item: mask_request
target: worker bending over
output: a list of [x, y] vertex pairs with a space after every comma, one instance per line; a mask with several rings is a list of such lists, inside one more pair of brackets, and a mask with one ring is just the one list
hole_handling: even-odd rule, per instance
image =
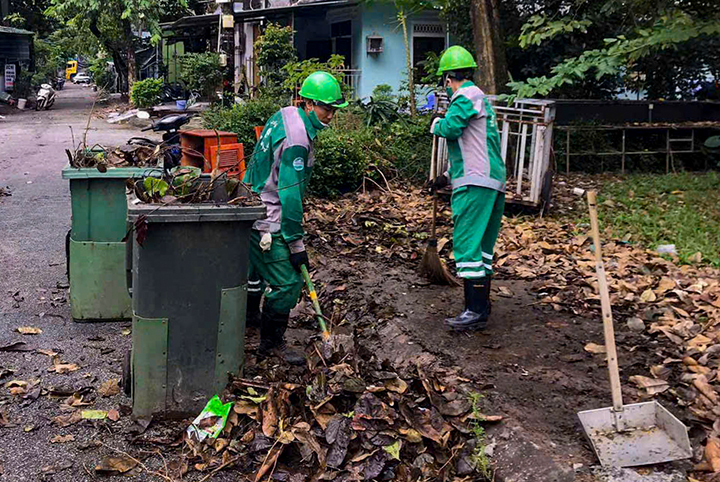
[[[337, 108], [346, 107], [339, 83], [330, 73], [318, 71], [311, 74], [303, 83], [299, 93], [304, 102], [298, 107], [285, 107], [271, 117], [266, 124], [243, 181], [259, 194], [267, 210], [267, 218], [254, 222], [250, 240], [250, 261], [247, 316], [249, 325], [260, 323], [260, 345], [258, 351], [260, 357], [275, 355], [283, 357], [290, 364], [303, 364], [304, 357], [286, 347], [284, 336], [288, 325], [290, 311], [297, 304], [302, 288], [301, 265], [310, 265], [303, 239], [303, 209], [302, 202], [312, 170], [314, 160], [313, 144], [319, 131], [325, 128], [332, 119]], [[260, 301], [265, 292], [265, 298], [260, 315]]]
[[452, 197], [451, 202], [454, 225], [453, 243], [457, 272], [464, 282], [465, 309], [459, 316], [446, 320], [446, 324], [457, 330], [477, 330], [485, 328], [490, 314], [490, 294], [494, 246], [499, 232], [504, 209], [506, 170], [501, 154], [495, 113], [485, 94], [471, 81], [476, 64], [471, 53], [458, 45], [447, 49], [440, 59], [438, 74], [443, 75], [450, 102], [445, 118], [434, 119], [431, 129], [432, 134], [447, 139], [449, 166], [449, 172], [434, 181], [433, 188], [438, 189], [452, 182]]

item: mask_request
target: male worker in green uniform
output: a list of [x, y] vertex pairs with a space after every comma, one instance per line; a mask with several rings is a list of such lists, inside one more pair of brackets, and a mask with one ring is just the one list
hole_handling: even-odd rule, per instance
[[[303, 282], [300, 272], [301, 265], [310, 266], [303, 240], [303, 210], [302, 201], [312, 170], [314, 159], [312, 146], [318, 132], [326, 127], [333, 117], [335, 110], [346, 106], [338, 81], [329, 73], [318, 71], [311, 74], [303, 83], [299, 92], [304, 101], [300, 107], [285, 107], [271, 117], [265, 126], [244, 179], [261, 198], [267, 209], [267, 217], [254, 223], [251, 233], [250, 261], [247, 316], [250, 324], [260, 318], [260, 344], [258, 352], [262, 358], [274, 354], [282, 357], [290, 364], [303, 364], [304, 358], [286, 347], [284, 339], [290, 312], [299, 299]], [[265, 295], [262, 312], [259, 316], [260, 301], [267, 285], [269, 290]]]
[[476, 330], [485, 329], [490, 312], [490, 292], [494, 246], [500, 229], [505, 200], [506, 169], [501, 153], [495, 113], [484, 93], [471, 81], [476, 64], [471, 53], [458, 45], [447, 49], [440, 58], [438, 74], [443, 75], [450, 102], [445, 118], [434, 119], [431, 129], [432, 134], [447, 139], [449, 166], [449, 172], [435, 180], [433, 188], [438, 189], [452, 182], [451, 204], [454, 224], [454, 253], [458, 275], [464, 279], [465, 309], [459, 316], [446, 320], [446, 324], [455, 330]]

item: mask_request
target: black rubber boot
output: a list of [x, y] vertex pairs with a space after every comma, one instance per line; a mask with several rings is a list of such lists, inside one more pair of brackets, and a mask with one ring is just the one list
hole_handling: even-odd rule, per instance
[[246, 327], [253, 328], [259, 328], [261, 324], [260, 304], [262, 297], [262, 293], [248, 293], [247, 300]]
[[461, 314], [456, 317], [444, 320], [451, 329], [462, 331], [472, 331], [485, 329], [490, 312], [490, 277], [488, 276], [478, 279], [464, 279], [465, 309]]
[[258, 350], [258, 356], [263, 359], [272, 356], [276, 356], [283, 359], [287, 363], [291, 365], [303, 365], [305, 361], [304, 355], [288, 347], [285, 342], [284, 335], [288, 325], [289, 318], [289, 314], [282, 314], [276, 313], [269, 309], [265, 308], [262, 313], [261, 317], [260, 338], [260, 344]]

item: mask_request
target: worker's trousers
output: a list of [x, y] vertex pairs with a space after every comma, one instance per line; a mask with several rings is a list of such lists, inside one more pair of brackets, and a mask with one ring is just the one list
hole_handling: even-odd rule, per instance
[[491, 275], [493, 270], [492, 266], [495, 243], [500, 230], [505, 201], [504, 193], [487, 188], [476, 186], [463, 186], [453, 190], [451, 203], [453, 215], [454, 227], [453, 240], [454, 254], [458, 276], [464, 278], [476, 279]]
[[298, 301], [302, 290], [302, 277], [293, 267], [289, 260], [290, 254], [289, 248], [280, 234], [272, 234], [272, 244], [269, 250], [263, 251], [260, 246], [261, 233], [252, 228], [250, 239], [250, 265], [248, 279], [248, 295], [265, 293], [263, 310], [271, 310], [276, 313], [286, 315], [294, 308]]

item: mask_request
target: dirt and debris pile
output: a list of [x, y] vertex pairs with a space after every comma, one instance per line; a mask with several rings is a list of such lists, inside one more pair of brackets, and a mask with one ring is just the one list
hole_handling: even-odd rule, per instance
[[358, 481], [367, 480], [451, 480], [455, 477], [477, 476], [489, 467], [484, 451], [481, 423], [500, 421], [501, 416], [484, 416], [478, 408], [479, 397], [465, 379], [450, 371], [430, 376], [415, 368], [413, 373], [398, 374], [389, 364], [367, 354], [365, 358], [342, 352], [326, 360], [317, 355], [309, 361], [310, 369], [292, 373], [276, 366], [257, 365], [254, 370], [265, 377], [233, 380], [231, 392], [235, 402], [224, 429], [217, 439], [208, 438], [202, 442], [185, 437], [192, 454], [184, 467], [204, 471], [220, 470], [232, 466], [251, 476], [256, 481], [266, 478], [297, 481], [310, 480]]

